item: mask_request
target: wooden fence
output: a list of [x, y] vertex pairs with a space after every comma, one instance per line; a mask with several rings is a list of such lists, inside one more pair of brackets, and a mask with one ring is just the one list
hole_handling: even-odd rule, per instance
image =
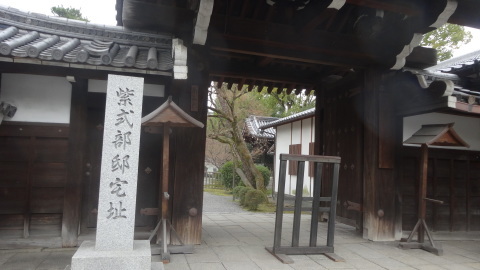
[[204, 187], [209, 187], [211, 188], [218, 187], [222, 186], [222, 183], [220, 179], [220, 175], [219, 172], [205, 172], [204, 175]]

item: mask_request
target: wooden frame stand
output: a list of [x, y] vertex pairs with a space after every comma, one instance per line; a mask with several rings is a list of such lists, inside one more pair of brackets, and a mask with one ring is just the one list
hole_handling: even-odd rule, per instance
[[[156, 234], [156, 243], [160, 244], [152, 248], [152, 254], [156, 255], [160, 254], [164, 263], [170, 262], [170, 253], [193, 253], [193, 245], [185, 245], [171, 224], [170, 219], [169, 201], [171, 197], [169, 193], [169, 172], [170, 164], [169, 160], [170, 146], [170, 132], [172, 127], [196, 127], [203, 128], [204, 125], [189, 115], [174, 103], [170, 95], [167, 101], [151, 113], [142, 118], [142, 125], [148, 127], [148, 131], [152, 133], [161, 133], [158, 129], [163, 128], [162, 178], [160, 180], [158, 195], [158, 222], [155, 228], [149, 238], [150, 242]], [[169, 245], [171, 234], [180, 242], [180, 245]], [[162, 226], [161, 230], [158, 229]]]
[[[338, 181], [340, 161], [340, 157], [297, 155], [280, 154], [280, 172], [278, 188], [276, 215], [274, 238], [274, 244], [272, 248], [265, 249], [285, 264], [294, 263], [287, 255], [295, 255], [324, 254], [331, 259], [335, 261], [345, 261], [334, 253], [334, 238]], [[287, 161], [294, 162], [298, 162], [294, 215], [292, 238], [291, 246], [281, 246], [282, 229], [285, 189]], [[300, 226], [301, 217], [303, 188], [305, 165], [306, 161], [315, 163], [315, 173], [311, 220], [310, 229], [310, 237], [309, 246], [299, 246]], [[331, 197], [320, 197], [323, 167], [324, 163], [333, 165], [332, 193]], [[318, 219], [320, 211], [329, 213], [327, 240], [326, 246], [317, 246]], [[330, 207], [320, 207], [320, 201], [326, 202], [330, 202]]]
[[[166, 263], [170, 263], [170, 254], [192, 254], [194, 249], [193, 245], [185, 245], [174, 229], [171, 223], [166, 219], [161, 219], [155, 228], [152, 232], [148, 240], [150, 242], [157, 233], [158, 231], [162, 236], [159, 245], [153, 246], [152, 245], [151, 252], [152, 255], [161, 255], [162, 262]], [[180, 245], [170, 245], [163, 239], [168, 239], [167, 235], [167, 231], [171, 233], [180, 243]], [[162, 226], [161, 232], [159, 232], [160, 226]]]
[[[443, 250], [439, 245], [435, 245], [434, 241], [431, 234], [425, 221], [426, 215], [426, 201], [436, 201], [426, 198], [427, 192], [427, 180], [428, 158], [428, 148], [427, 144], [422, 144], [421, 147], [420, 170], [419, 185], [419, 197], [418, 214], [419, 218], [414, 228], [407, 239], [402, 239], [399, 245], [402, 249], [423, 249], [439, 256], [443, 255]], [[429, 239], [430, 245], [424, 244], [425, 232]], [[411, 242], [413, 237], [416, 232], [418, 235], [418, 242]], [[436, 202], [442, 203], [444, 202], [437, 201]]]
[[[443, 250], [439, 245], [435, 245], [434, 241], [425, 220], [426, 218], [426, 201], [443, 204], [443, 201], [427, 198], [428, 155], [428, 145], [447, 147], [457, 146], [464, 147], [470, 147], [453, 129], [454, 123], [449, 123], [447, 124], [442, 124], [422, 125], [422, 127], [408, 139], [403, 143], [421, 145], [421, 150], [419, 169], [420, 167], [418, 182], [419, 180], [418, 199], [418, 220], [412, 231], [407, 239], [402, 239], [399, 246], [404, 249], [423, 249], [439, 256], [443, 255]], [[418, 242], [411, 242], [415, 233], [418, 233]], [[429, 239], [430, 245], [426, 245], [424, 240], [425, 232]]]

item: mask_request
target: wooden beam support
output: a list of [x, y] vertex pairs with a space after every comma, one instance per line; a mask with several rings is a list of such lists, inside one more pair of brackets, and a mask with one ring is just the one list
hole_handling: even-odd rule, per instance
[[338, 66], [362, 66], [373, 63], [372, 60], [376, 56], [364, 51], [361, 41], [355, 36], [348, 35], [316, 30], [309, 33], [298, 33], [294, 27], [288, 25], [269, 23], [256, 20], [241, 18], [228, 18], [228, 26], [225, 30], [225, 25], [226, 17], [218, 15], [212, 15], [212, 18], [208, 40], [209, 46], [214, 50], [247, 54], [280, 59], [288, 59], [296, 61], [309, 63], [328, 64]]
[[221, 36], [212, 34], [209, 39], [211, 49], [220, 51], [260, 56], [316, 64], [337, 66], [344, 67], [363, 67], [377, 63], [361, 52], [358, 52], [358, 48], [351, 47], [350, 51], [332, 47], [328, 48], [314, 47], [310, 47], [263, 40], [254, 40], [225, 35]]
[[[174, 168], [175, 168], [173, 188], [173, 194], [172, 223], [175, 229], [185, 244], [201, 244], [202, 222], [203, 186], [206, 132], [206, 128], [177, 128], [174, 130], [175, 136], [174, 149], [175, 161]], [[173, 80], [173, 87], [178, 90], [173, 97], [177, 105], [199, 121], [206, 124], [207, 112], [207, 94], [210, 83], [208, 76], [208, 69], [197, 69], [193, 68], [189, 70], [189, 76], [188, 80]], [[190, 111], [191, 105], [191, 91], [189, 91], [192, 85], [198, 85], [198, 111]], [[189, 54], [188, 57], [189, 66], [194, 67], [200, 66], [199, 63], [202, 60], [196, 58], [196, 54]], [[205, 52], [202, 47], [197, 47], [198, 55], [204, 56]], [[201, 63], [206, 67], [205, 63]]]
[[86, 69], [72, 68], [68, 68], [56, 66], [52, 66], [32, 64], [28, 64], [7, 62], [0, 62], [0, 73], [11, 73], [32, 74], [50, 76], [58, 76], [65, 77], [75, 73], [75, 77], [84, 78], [102, 80], [107, 80], [109, 74], [121, 74], [127, 76], [141, 76], [145, 78], [145, 83], [154, 84], [166, 84], [170, 78], [167, 76], [162, 76], [146, 74], [132, 73], [125, 73], [113, 72], [108, 70]]
[[[364, 99], [364, 147], [363, 166], [364, 176], [364, 197], [363, 201], [364, 209], [364, 238], [375, 241], [389, 241], [395, 239], [395, 229], [394, 227], [396, 219], [395, 196], [396, 192], [395, 187], [395, 178], [394, 169], [379, 168], [380, 148], [380, 143], [382, 139], [380, 117], [382, 113], [380, 103], [385, 101], [381, 100], [380, 92], [382, 88], [382, 76], [385, 71], [379, 70], [368, 69], [365, 76]], [[382, 121], [387, 121], [384, 116]], [[390, 119], [392, 122], [396, 119]], [[388, 152], [393, 155], [394, 153]]]
[[243, 3], [240, 15], [240, 17], [245, 17], [248, 9], [249, 9], [250, 5], [250, 0], [244, 0]]
[[420, 15], [422, 11], [420, 7], [423, 1], [419, 1], [411, 0], [407, 1], [395, 0], [390, 1], [376, 0], [345, 0], [348, 4], [371, 8], [399, 13], [411, 16], [416, 16]]
[[175, 33], [175, 36], [182, 38], [185, 42], [185, 38], [191, 38], [186, 34], [191, 34], [194, 28], [194, 20], [195, 14], [193, 10], [176, 6], [160, 4], [161, 3], [150, 3], [142, 1], [130, 0], [124, 0], [123, 3], [122, 17], [123, 25], [129, 29], [134, 29], [143, 31], [148, 30], [159, 32]]
[[263, 57], [258, 61], [257, 65], [260, 67], [264, 67], [271, 63], [274, 59], [269, 57]]
[[478, 12], [480, 9], [480, 2], [476, 0], [464, 0], [462, 1], [458, 1], [458, 6], [454, 14], [449, 18], [448, 22], [454, 24], [476, 28], [480, 28], [480, 16], [478, 16]]
[[78, 245], [78, 227], [80, 222], [82, 195], [82, 185], [84, 174], [84, 153], [86, 142], [86, 131], [88, 80], [80, 78], [75, 78], [76, 81], [72, 83], [71, 107], [70, 114], [70, 130], [68, 142], [68, 164], [67, 179], [65, 185], [65, 191], [63, 211], [61, 237], [62, 235], [62, 247], [74, 247]]
[[324, 11], [307, 23], [302, 27], [301, 28], [303, 33], [308, 33], [312, 31], [316, 28], [321, 24], [336, 14], [337, 10], [336, 10], [329, 9]]
[[258, 80], [263, 80], [280, 83], [283, 82], [300, 82], [312, 84], [316, 83], [321, 78], [318, 78], [318, 73], [315, 69], [311, 69], [300, 72], [296, 69], [288, 67], [272, 67], [262, 68], [246, 63], [231, 61], [211, 61], [212, 67], [210, 72], [210, 76], [215, 76], [219, 77], [222, 76], [236, 78], [250, 78]]

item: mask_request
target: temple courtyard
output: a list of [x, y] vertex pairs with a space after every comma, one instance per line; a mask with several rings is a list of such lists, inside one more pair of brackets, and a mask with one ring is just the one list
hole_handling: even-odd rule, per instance
[[[205, 269], [211, 270], [220, 269], [236, 270], [251, 269], [271, 270], [276, 269], [388, 269], [397, 270], [418, 269], [423, 270], [446, 269], [480, 269], [480, 236], [479, 232], [471, 233], [434, 233], [435, 242], [442, 245], [444, 252], [444, 256], [437, 256], [422, 250], [403, 250], [398, 248], [398, 242], [375, 242], [364, 240], [358, 232], [352, 227], [337, 223], [335, 234], [335, 254], [343, 258], [345, 262], [335, 262], [323, 255], [294, 255], [288, 256], [294, 260], [294, 264], [283, 264], [264, 249], [273, 245], [273, 239], [275, 215], [267, 213], [237, 212], [231, 213], [205, 212], [203, 220], [203, 240], [202, 245], [195, 246], [195, 254], [172, 254], [170, 263], [164, 265], [164, 269], [173, 269], [177, 270], [188, 269], [194, 270]], [[55, 241], [54, 237], [49, 243], [51, 248], [35, 247], [35, 243], [48, 243], [46, 239], [35, 239], [31, 238], [29, 248], [22, 247], [21, 243], [6, 245], [4, 240], [0, 252], [0, 269], [5, 270], [20, 269], [24, 270], [69, 269], [71, 258], [76, 249], [63, 249], [55, 247]], [[293, 221], [293, 214], [284, 214], [282, 245], [288, 245], [291, 240], [291, 232]], [[308, 244], [309, 215], [302, 215], [302, 228], [300, 238], [300, 246]], [[326, 222], [319, 222], [318, 245], [326, 244]], [[136, 238], [142, 238], [149, 234], [145, 233], [136, 233]], [[84, 235], [79, 239], [93, 239], [92, 234]], [[153, 256], [151, 261], [160, 261], [160, 256]]]

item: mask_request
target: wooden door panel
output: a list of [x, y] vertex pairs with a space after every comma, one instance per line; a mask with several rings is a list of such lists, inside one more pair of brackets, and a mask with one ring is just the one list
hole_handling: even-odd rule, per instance
[[12, 123], [3, 123], [0, 127], [0, 217], [0, 229], [12, 229], [21, 230], [26, 225], [25, 231], [30, 231], [38, 225], [48, 219], [48, 215], [55, 216], [46, 228], [52, 229], [54, 234], [60, 234], [61, 221], [64, 201], [64, 188], [67, 175], [66, 164], [66, 155], [68, 151], [68, 127], [64, 125], [56, 125]]
[[0, 187], [26, 187], [28, 178], [28, 170], [24, 169], [28, 167], [28, 162], [16, 162], [0, 161], [0, 177], [1, 175]]
[[30, 138], [28, 137], [4, 137], [0, 136], [0, 161], [4, 161], [8, 162], [17, 161], [23, 162], [28, 161], [33, 149], [31, 145]]
[[56, 187], [60, 188], [64, 187], [67, 175], [67, 168], [65, 163], [38, 163], [33, 165], [32, 187]]
[[37, 138], [35, 142], [36, 149], [36, 153], [35, 160], [38, 162], [58, 162], [58, 163], [67, 161], [68, 147], [68, 140], [61, 138]]
[[[358, 95], [347, 95], [348, 91], [332, 91], [327, 97], [325, 108], [325, 155], [340, 156], [342, 158], [339, 176], [338, 201], [337, 208], [337, 215], [345, 220], [346, 223], [357, 226], [361, 230], [363, 214], [359, 208], [352, 205], [362, 205], [363, 197], [363, 165], [362, 161], [363, 153], [363, 137], [362, 118], [356, 108], [360, 98]], [[326, 183], [322, 188], [322, 193], [326, 196], [330, 195], [331, 183]]]
[[[430, 203], [427, 204], [427, 223], [433, 231], [457, 231], [480, 230], [479, 221], [480, 206], [478, 198], [480, 194], [479, 190], [480, 184], [480, 161], [476, 160], [479, 152], [441, 149], [436, 149], [430, 148], [429, 152], [427, 197], [438, 200], [443, 201], [442, 205]], [[416, 222], [418, 202], [418, 148], [408, 147], [403, 147], [402, 177], [401, 181], [403, 202], [402, 207], [403, 229], [408, 231], [412, 229]]]
[[0, 188], [0, 214], [8, 214], [23, 213], [26, 208], [27, 202], [27, 197], [26, 199], [27, 192], [27, 188]]
[[0, 214], [0, 229], [5, 230], [23, 230], [24, 222], [24, 215], [20, 214]]
[[31, 198], [30, 211], [33, 213], [63, 213], [64, 192], [64, 188], [43, 188], [45, 187], [40, 188], [34, 187], [31, 191]]
[[60, 214], [32, 214], [30, 222], [30, 235], [34, 236], [38, 235], [59, 236], [61, 235], [62, 215]]

